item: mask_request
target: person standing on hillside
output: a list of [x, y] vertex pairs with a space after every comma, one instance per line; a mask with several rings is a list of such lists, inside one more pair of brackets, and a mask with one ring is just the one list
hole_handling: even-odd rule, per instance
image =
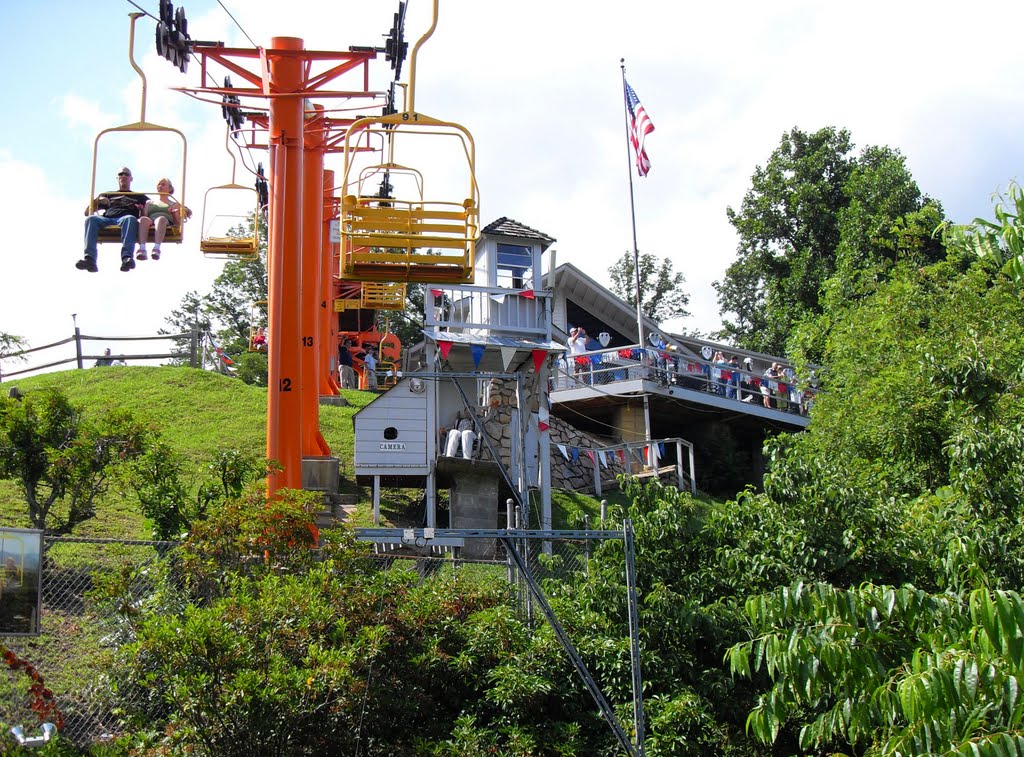
[[376, 391], [378, 387], [376, 372], [377, 368], [377, 360], [375, 356], [375, 348], [371, 345], [367, 347], [366, 353], [363, 359], [364, 367], [364, 373], [366, 380], [366, 389]]
[[354, 373], [352, 355], [349, 348], [351, 343], [346, 338], [339, 346], [339, 363], [340, 383], [342, 388], [348, 389], [355, 388]]
[[[121, 272], [127, 272], [135, 268], [133, 255], [139, 228], [139, 218], [150, 199], [147, 195], [131, 192], [132, 173], [128, 167], [123, 167], [117, 174], [118, 190], [101, 193], [86, 210], [87, 217], [85, 221], [85, 249], [83, 258], [75, 263], [77, 269], [92, 272], [98, 272], [97, 257], [97, 242], [100, 229], [117, 224], [121, 231]], [[89, 211], [94, 209], [90, 216]]]
[[95, 367], [108, 367], [114, 364], [111, 348], [107, 347], [104, 352], [104, 355], [95, 362]]

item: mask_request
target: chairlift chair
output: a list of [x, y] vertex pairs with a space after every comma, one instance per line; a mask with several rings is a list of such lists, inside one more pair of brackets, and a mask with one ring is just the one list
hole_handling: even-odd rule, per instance
[[[232, 160], [232, 179], [230, 183], [209, 188], [204, 195], [202, 230], [200, 249], [207, 258], [226, 258], [238, 260], [254, 260], [259, 258], [260, 202], [259, 191], [254, 187], [245, 186], [235, 182], [237, 163], [235, 156], [230, 149], [230, 139], [231, 127], [229, 123], [225, 139], [225, 148]], [[241, 207], [253, 207], [251, 234], [247, 228], [248, 217], [239, 213]]]
[[[147, 122], [145, 116], [146, 108], [147, 84], [145, 74], [133, 58], [136, 19], [146, 14], [138, 13], [130, 13], [129, 61], [142, 80], [140, 121], [108, 128], [101, 131], [94, 140], [94, 144], [88, 215], [96, 212], [98, 161], [100, 140], [106, 135], [129, 133], [141, 133], [151, 135], [162, 133], [175, 135], [180, 138], [182, 146], [181, 173], [178, 187], [181, 193], [180, 198], [172, 198], [184, 208], [187, 150], [187, 141], [183, 133], [178, 129]], [[169, 225], [162, 240], [167, 243], [181, 243], [183, 238], [183, 227], [188, 214], [183, 212], [179, 223]], [[109, 226], [99, 230], [97, 241], [101, 243], [114, 243], [121, 244], [121, 229], [117, 226]], [[104, 193], [108, 195], [129, 194], [147, 194], [146, 190], [134, 189], [130, 192], [109, 191]]]
[[[346, 131], [345, 148], [344, 193], [341, 206], [342, 253], [340, 275], [342, 279], [371, 281], [441, 283], [469, 283], [473, 278], [475, 247], [480, 235], [478, 190], [475, 175], [475, 149], [472, 137], [464, 127], [414, 112], [405, 112], [384, 116], [359, 119]], [[355, 146], [363, 136], [376, 133], [383, 135], [388, 144], [389, 158], [394, 154], [394, 144], [408, 136], [457, 139], [466, 160], [467, 174], [466, 198], [432, 198], [425, 195], [423, 175], [419, 170], [390, 160], [366, 167], [353, 174], [354, 163], [359, 152]], [[385, 197], [369, 190], [370, 181], [382, 174], [404, 177], [416, 189], [405, 196]]]
[[[267, 300], [254, 302], [250, 308], [250, 321], [248, 347], [249, 352], [259, 352], [266, 353], [268, 348], [267, 338], [265, 331]], [[261, 329], [264, 329], [262, 345], [259, 343], [257, 338], [260, 334]]]

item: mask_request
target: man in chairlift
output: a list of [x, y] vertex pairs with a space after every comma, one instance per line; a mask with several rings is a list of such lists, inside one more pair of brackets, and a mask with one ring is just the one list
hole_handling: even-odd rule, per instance
[[85, 221], [85, 248], [84, 257], [76, 263], [76, 269], [97, 272], [97, 241], [100, 229], [117, 224], [121, 232], [121, 272], [127, 272], [136, 267], [133, 257], [138, 231], [138, 220], [149, 200], [148, 196], [131, 192], [132, 173], [128, 167], [123, 167], [117, 174], [118, 190], [100, 194], [93, 203], [95, 210]]

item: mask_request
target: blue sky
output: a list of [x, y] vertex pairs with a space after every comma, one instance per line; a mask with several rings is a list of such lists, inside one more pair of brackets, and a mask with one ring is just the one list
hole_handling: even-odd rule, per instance
[[[421, 54], [417, 109], [467, 125], [476, 138], [483, 222], [506, 215], [557, 238], [557, 262], [573, 262], [603, 283], [609, 267], [631, 246], [619, 57], [657, 129], [647, 140], [653, 171], [635, 184], [640, 249], [670, 259], [686, 277], [693, 316], [677, 326], [709, 330], [719, 323], [712, 285], [735, 256], [736, 238], [725, 217], [726, 206], [739, 206], [756, 164], [763, 164], [785, 130], [848, 127], [858, 147], [882, 143], [901, 150], [923, 191], [939, 200], [956, 221], [990, 213], [990, 194], [1021, 174], [1024, 74], [1017, 34], [1024, 25], [1024, 11], [1018, 3], [903, 2], [899, 3], [737, 2], [709, 7], [660, 0], [614, 5], [574, 2], [442, 0], [438, 30]], [[101, 128], [137, 120], [139, 81], [126, 60], [129, 4], [120, 0], [81, 2], [9, 0], [0, 4], [0, 24], [8, 33], [0, 58], [5, 73], [6, 116], [0, 120], [0, 203], [20, 221], [8, 229], [0, 287], [0, 328], [42, 345], [71, 335], [71, 312], [88, 335], [151, 335], [190, 288], [205, 292], [221, 267], [199, 255], [196, 232], [186, 243], [127, 275], [119, 272], [114, 248], [101, 248], [100, 274], [88, 275], [72, 268], [81, 251], [82, 209], [88, 199], [93, 137]], [[301, 36], [310, 50], [381, 44], [398, 3], [394, 0], [224, 1], [247, 33], [263, 46], [273, 36]], [[188, 204], [196, 208], [206, 187], [231, 178], [218, 107], [195, 102], [167, 87], [198, 82], [197, 66], [184, 77], [153, 53], [153, 21], [142, 19], [136, 55], [149, 77], [148, 120], [179, 127], [189, 136]], [[192, 37], [248, 47], [248, 41], [216, 2], [197, 0], [186, 5]], [[163, 156], [126, 151], [140, 187], [172, 170]], [[425, 26], [429, 2], [411, 0], [407, 33], [412, 41]], [[391, 75], [382, 60], [373, 74], [382, 87]], [[156, 14], [157, 1], [147, 0], [140, 5]]]

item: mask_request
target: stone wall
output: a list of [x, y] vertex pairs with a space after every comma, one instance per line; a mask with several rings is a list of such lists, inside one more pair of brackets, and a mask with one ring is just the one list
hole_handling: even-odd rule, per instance
[[[580, 431], [564, 421], [552, 416], [548, 420], [549, 426], [552, 488], [594, 493], [594, 465], [584, 450], [602, 447], [620, 441], [599, 438]], [[509, 466], [511, 444], [513, 436], [511, 426], [513, 417], [512, 412], [516, 405], [516, 382], [492, 379], [487, 392], [487, 408], [483, 422], [485, 432], [500, 456], [504, 465]], [[625, 472], [625, 467], [616, 454], [608, 467], [602, 467], [601, 476], [605, 486], [613, 486], [619, 474]], [[524, 388], [525, 405], [535, 413], [539, 406], [539, 399], [533, 390], [537, 383], [528, 380]], [[486, 444], [481, 444], [480, 454], [483, 459], [491, 459]], [[580, 449], [578, 462], [573, 463], [570, 452], [573, 447]], [[571, 457], [567, 460], [556, 445], [563, 445]]]

